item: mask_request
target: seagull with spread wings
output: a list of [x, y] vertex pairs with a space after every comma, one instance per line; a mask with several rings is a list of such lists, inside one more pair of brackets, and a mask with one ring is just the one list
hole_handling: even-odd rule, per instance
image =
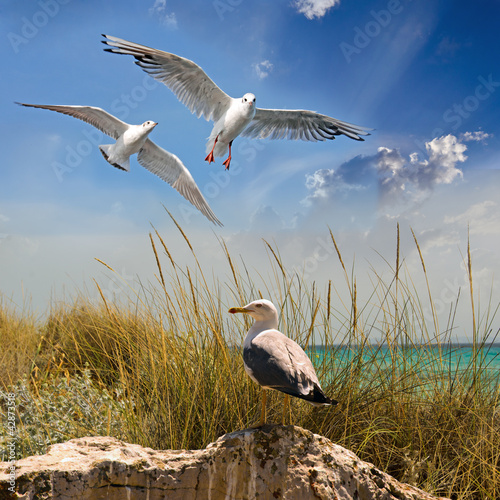
[[110, 47], [104, 50], [114, 53], [132, 55], [143, 70], [172, 90], [178, 99], [187, 106], [192, 113], [214, 121], [214, 126], [207, 143], [207, 155], [205, 159], [210, 163], [214, 161], [214, 157], [224, 156], [229, 149], [229, 156], [223, 163], [228, 170], [231, 162], [231, 147], [234, 139], [240, 135], [252, 138], [286, 139], [312, 141], [334, 140], [337, 135], [344, 135], [354, 140], [363, 141], [362, 136], [370, 135], [367, 129], [318, 113], [306, 110], [257, 109], [255, 95], [247, 92], [242, 98], [232, 98], [219, 88], [196, 63], [177, 55], [127, 41], [113, 36], [103, 35], [106, 39], [102, 41]]
[[16, 103], [23, 106], [51, 110], [77, 118], [93, 126], [116, 141], [114, 144], [100, 145], [99, 149], [106, 160], [116, 168], [126, 171], [130, 171], [130, 156], [138, 152], [137, 159], [140, 164], [176, 189], [183, 197], [193, 205], [214, 224], [222, 225], [209, 206], [199, 189], [189, 171], [178, 157], [159, 147], [148, 138], [149, 133], [156, 127], [157, 123], [151, 121], [147, 121], [140, 125], [130, 125], [122, 121], [100, 108], [87, 106], [41, 105]]

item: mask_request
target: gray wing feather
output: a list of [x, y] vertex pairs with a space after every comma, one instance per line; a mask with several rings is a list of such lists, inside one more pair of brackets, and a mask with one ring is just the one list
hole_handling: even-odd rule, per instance
[[107, 39], [102, 42], [110, 46], [105, 51], [121, 54], [132, 55], [136, 60], [136, 64], [157, 80], [165, 84], [188, 109], [199, 117], [203, 115], [206, 120], [217, 121], [229, 107], [232, 99], [216, 85], [196, 63], [180, 56], [141, 45], [108, 35], [102, 35]]
[[169, 184], [175, 189], [187, 200], [212, 222], [221, 226], [222, 224], [215, 215], [206, 201], [188, 170], [177, 156], [170, 153], [155, 144], [151, 140], [147, 139], [143, 147], [138, 154], [137, 159], [140, 164]]
[[285, 139], [311, 141], [323, 141], [327, 139], [333, 140], [337, 135], [344, 135], [358, 141], [364, 140], [361, 136], [369, 136], [368, 129], [338, 120], [329, 116], [306, 110], [278, 110], [257, 108], [254, 119], [241, 135], [253, 138]]
[[116, 140], [128, 129], [129, 125], [108, 113], [102, 109], [97, 107], [83, 106], [51, 105], [38, 105], [22, 103], [16, 103], [26, 107], [30, 107], [51, 110], [77, 118], [93, 126], [102, 132]]
[[313, 389], [314, 385], [320, 386], [313, 366], [307, 355], [298, 344], [281, 333], [275, 330], [271, 330], [257, 336], [251, 343], [250, 349], [244, 349], [244, 361], [253, 373], [256, 380], [264, 387], [270, 387], [299, 397], [308, 395]]

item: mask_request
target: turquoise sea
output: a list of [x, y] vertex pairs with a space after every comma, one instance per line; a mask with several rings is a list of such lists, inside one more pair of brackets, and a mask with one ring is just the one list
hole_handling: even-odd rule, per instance
[[367, 377], [397, 372], [410, 372], [417, 373], [423, 379], [433, 380], [437, 377], [451, 379], [464, 382], [478, 376], [482, 382], [494, 388], [500, 386], [500, 343], [476, 346], [469, 344], [455, 344], [412, 346], [365, 345], [361, 347], [353, 346], [333, 346], [326, 349], [322, 346], [316, 346], [307, 350], [308, 354], [319, 372], [325, 371], [325, 367], [334, 368], [337, 374], [352, 368], [356, 364]]

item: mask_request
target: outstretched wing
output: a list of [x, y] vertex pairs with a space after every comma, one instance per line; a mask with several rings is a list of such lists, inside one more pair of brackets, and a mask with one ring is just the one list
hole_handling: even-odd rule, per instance
[[26, 107], [30, 107], [51, 110], [77, 118], [93, 126], [102, 132], [116, 140], [128, 129], [129, 125], [98, 107], [82, 106], [52, 105], [38, 105], [22, 103], [16, 103]]
[[231, 98], [216, 85], [197, 64], [187, 59], [174, 54], [158, 50], [111, 36], [103, 35], [106, 39], [101, 41], [109, 46], [105, 51], [120, 54], [132, 55], [136, 59], [136, 63], [146, 72], [159, 81], [165, 84], [190, 111], [199, 117], [203, 115], [206, 120], [217, 121], [230, 106]]
[[143, 147], [138, 154], [137, 159], [140, 164], [169, 184], [175, 189], [213, 223], [222, 226], [222, 224], [215, 215], [206, 201], [199, 189], [190, 173], [179, 158], [163, 149], [155, 144], [151, 140], [147, 139]]
[[241, 135], [253, 138], [285, 139], [312, 141], [323, 141], [329, 139], [335, 139], [335, 136], [344, 135], [358, 141], [364, 140], [361, 136], [371, 135], [367, 132], [371, 130], [338, 120], [329, 116], [306, 110], [285, 110], [265, 109], [257, 108], [254, 119]]

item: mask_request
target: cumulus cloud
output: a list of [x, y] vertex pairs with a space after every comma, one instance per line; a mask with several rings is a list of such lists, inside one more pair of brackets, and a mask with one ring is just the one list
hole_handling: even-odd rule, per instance
[[492, 137], [492, 134], [485, 133], [484, 131], [476, 131], [474, 132], [466, 132], [462, 134], [461, 139], [466, 142], [471, 141], [481, 142], [486, 143], [487, 139]]
[[324, 16], [328, 10], [335, 6], [340, 4], [340, 0], [296, 0], [293, 5], [299, 13], [304, 14], [306, 18], [311, 20], [315, 18], [320, 18]]
[[149, 9], [149, 15], [157, 16], [162, 24], [169, 28], [173, 29], [177, 28], [177, 20], [176, 16], [174, 12], [168, 12], [167, 9], [166, 0], [155, 0], [154, 6]]
[[306, 205], [311, 205], [316, 200], [326, 200], [330, 198], [330, 196], [336, 192], [344, 182], [341, 176], [336, 173], [334, 169], [321, 169], [311, 174], [306, 176], [306, 188], [311, 191], [311, 194], [307, 196], [303, 202]]
[[372, 158], [360, 155], [344, 163], [337, 169], [322, 169], [318, 170], [312, 174], [306, 175], [306, 187], [311, 193], [301, 201], [304, 206], [310, 206], [316, 203], [327, 202], [335, 197], [339, 198], [355, 191], [361, 191], [367, 189], [367, 180], [373, 176], [373, 170], [370, 174]]
[[417, 153], [412, 153], [407, 157], [403, 156], [399, 150], [380, 146], [376, 154], [368, 156], [358, 156], [342, 164], [338, 169], [322, 169], [306, 176], [306, 187], [310, 194], [301, 202], [307, 206], [330, 201], [349, 192], [366, 190], [376, 184], [378, 185], [379, 201], [381, 205], [409, 202], [415, 203], [428, 196], [437, 185], [450, 184], [464, 176], [459, 166], [468, 157], [464, 154], [468, 147], [463, 143], [472, 140], [481, 141], [489, 135], [482, 132], [466, 132], [460, 139], [452, 135], [443, 136], [426, 143], [428, 159], [421, 159]]
[[259, 63], [253, 64], [253, 67], [259, 79], [263, 79], [267, 77], [273, 69], [273, 65], [269, 60], [265, 60]]
[[433, 190], [436, 185], [443, 184], [451, 184], [454, 180], [463, 176], [462, 170], [456, 165], [464, 162], [467, 158], [464, 153], [468, 147], [456, 137], [450, 134], [425, 143], [428, 154], [428, 159], [420, 159], [417, 153], [410, 154], [407, 161], [398, 150], [380, 147], [376, 159], [376, 165], [380, 178], [381, 196], [387, 201], [392, 201], [405, 195], [417, 198], [421, 195]]

